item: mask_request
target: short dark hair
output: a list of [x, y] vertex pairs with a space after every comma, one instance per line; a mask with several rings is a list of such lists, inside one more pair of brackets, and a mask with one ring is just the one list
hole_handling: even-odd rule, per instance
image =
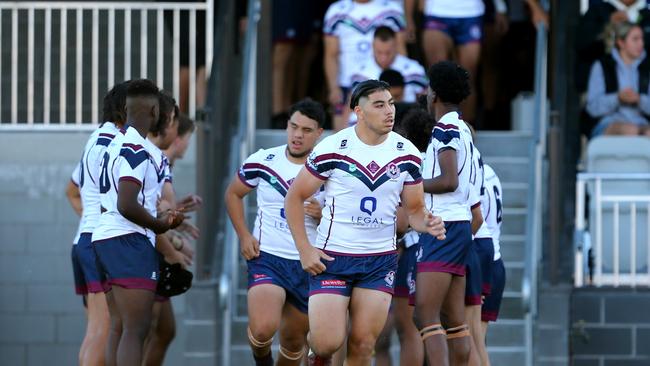
[[470, 95], [469, 74], [466, 70], [456, 63], [449, 61], [444, 61], [434, 64], [429, 70], [428, 76], [429, 78], [429, 85], [432, 90], [441, 101], [454, 104], [459, 104]]
[[418, 108], [412, 108], [406, 115], [400, 125], [399, 130], [396, 131], [409, 140], [417, 147], [419, 151], [423, 152], [427, 150], [433, 128], [436, 122], [434, 117], [425, 110]]
[[387, 83], [392, 87], [399, 87], [405, 85], [405, 81], [403, 75], [399, 72], [393, 69], [385, 69], [381, 74], [378, 79]]
[[126, 111], [125, 107], [126, 103], [127, 89], [129, 85], [129, 81], [124, 81], [113, 86], [104, 97], [103, 99], [102, 122], [111, 122], [121, 124], [126, 123]]
[[155, 134], [159, 134], [167, 128], [170, 121], [168, 117], [172, 112], [177, 111], [176, 101], [174, 99], [170, 94], [163, 90], [160, 90], [158, 94], [159, 106], [159, 117], [157, 123], [151, 126], [150, 132]]
[[186, 115], [182, 113], [178, 115], [177, 114], [179, 123], [178, 126], [178, 136], [181, 137], [188, 133], [192, 133], [195, 129], [195, 124], [193, 120], [191, 119]]
[[396, 38], [396, 32], [391, 28], [387, 26], [380, 26], [375, 29], [374, 36], [374, 38], [385, 42]]
[[319, 127], [323, 126], [325, 122], [326, 116], [323, 106], [319, 103], [315, 101], [310, 98], [304, 98], [291, 106], [289, 113], [290, 118], [295, 112], [299, 112], [307, 117], [316, 121]]
[[389, 90], [390, 86], [386, 82], [373, 79], [369, 79], [358, 84], [354, 87], [351, 96], [349, 108], [352, 109], [358, 105], [359, 101], [362, 97], [366, 97], [373, 93], [377, 91], [385, 90]]
[[159, 92], [159, 88], [151, 80], [145, 79], [135, 79], [137, 80], [132, 80], [128, 83], [127, 92], [127, 97], [157, 97]]

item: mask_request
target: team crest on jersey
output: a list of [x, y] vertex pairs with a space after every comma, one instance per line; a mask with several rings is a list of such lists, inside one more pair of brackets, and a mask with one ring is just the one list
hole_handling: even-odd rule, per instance
[[392, 179], [396, 179], [399, 178], [400, 173], [400, 169], [395, 163], [392, 163], [388, 164], [386, 172], [387, 176]]
[[393, 271], [391, 271], [386, 274], [385, 279], [386, 284], [390, 287], [392, 287], [394, 282], [395, 276], [395, 272]]
[[265, 161], [270, 161], [274, 159], [275, 155], [276, 154], [269, 154], [265, 159]]
[[397, 147], [396, 145], [397, 150], [403, 150], [404, 148], [404, 143], [400, 141], [401, 142], [397, 142]]
[[339, 149], [342, 149], [347, 148], [347, 139], [345, 139], [341, 141]]
[[380, 168], [380, 166], [373, 160], [371, 163], [366, 166], [369, 171], [373, 174], [375, 174]]

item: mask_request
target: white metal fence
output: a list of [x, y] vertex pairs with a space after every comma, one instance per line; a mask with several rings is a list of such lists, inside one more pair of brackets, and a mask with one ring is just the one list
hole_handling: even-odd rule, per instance
[[[582, 173], [577, 177], [576, 189], [575, 246], [576, 244], [574, 283], [577, 288], [586, 285], [604, 286], [650, 286], [650, 191], [648, 187], [650, 180], [650, 174], [626, 174]], [[587, 207], [587, 196], [589, 196], [589, 207]]]
[[[200, 2], [112, 2], [52, 1], [30, 2], [0, 1], [0, 106], [0, 128], [96, 124], [100, 118], [100, 102], [104, 92], [117, 82], [134, 78], [149, 78], [162, 87], [167, 86], [178, 101], [181, 87], [179, 77], [181, 44], [186, 44], [189, 51], [189, 85], [188, 112], [192, 118], [196, 112], [196, 83], [197, 65], [204, 62], [208, 78], [213, 54], [213, 0]], [[205, 16], [205, 60], [197, 60], [197, 15]], [[188, 40], [181, 40], [181, 17], [188, 17]]]

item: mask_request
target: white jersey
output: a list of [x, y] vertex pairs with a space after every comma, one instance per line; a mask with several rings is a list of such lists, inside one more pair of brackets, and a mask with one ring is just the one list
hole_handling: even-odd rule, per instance
[[99, 182], [102, 213], [98, 225], [93, 233], [92, 242], [133, 233], [140, 233], [147, 236], [155, 247], [155, 235], [151, 230], [138, 225], [123, 217], [117, 209], [117, 186], [121, 180], [133, 181], [140, 185], [140, 191], [138, 195], [138, 201], [152, 216], [156, 217], [156, 205], [160, 186], [165, 177], [164, 171], [160, 170], [147, 147], [147, 142], [138, 132], [135, 128], [127, 125], [126, 130], [121, 130], [105, 151], [102, 161]]
[[337, 78], [340, 87], [350, 87], [351, 74], [355, 66], [372, 57], [372, 43], [375, 29], [380, 26], [388, 26], [396, 32], [402, 31], [405, 27], [404, 11], [394, 1], [382, 0], [372, 0], [366, 3], [360, 3], [348, 0], [341, 0], [331, 4], [325, 15], [323, 31], [325, 35], [337, 37], [339, 41], [339, 72]]
[[[428, 85], [428, 81], [425, 70], [420, 63], [401, 54], [397, 54], [395, 59], [389, 68], [398, 72], [403, 76], [405, 84], [403, 102], [414, 103], [417, 101], [417, 95], [424, 93]], [[383, 71], [372, 56], [353, 70], [349, 85], [354, 87], [356, 84], [369, 79], [378, 79]]]
[[457, 112], [449, 112], [443, 116], [433, 129], [430, 143], [427, 149], [423, 170], [423, 179], [432, 179], [442, 174], [438, 162], [438, 154], [451, 148], [456, 151], [457, 163], [458, 185], [455, 191], [447, 193], [437, 194], [425, 193], [425, 202], [428, 209], [445, 221], [471, 221], [471, 215], [470, 208], [468, 204], [471, 184], [470, 179], [472, 175], [471, 144], [471, 137], [460, 130], [467, 128], [464, 122], [460, 120]]
[[502, 213], [503, 205], [502, 196], [503, 192], [499, 178], [494, 171], [488, 164], [484, 164], [485, 176], [485, 194], [482, 198], [481, 203], [481, 207], [485, 222], [487, 225], [491, 233], [494, 246], [494, 259], [495, 261], [501, 258], [500, 249], [500, 234], [502, 219]]
[[[71, 176], [71, 182], [79, 189], [80, 177], [81, 160], [75, 167]], [[77, 244], [80, 237], [82, 224], [81, 218], [74, 238], [73, 241], [73, 245]]]
[[425, 16], [431, 16], [447, 18], [468, 18], [482, 16], [485, 11], [485, 6], [482, 0], [425, 0], [424, 12]]
[[[147, 138], [144, 145], [150, 156], [151, 161], [155, 165], [158, 172], [158, 183], [156, 195], [156, 201], [161, 197], [164, 184], [168, 182], [171, 183], [171, 176], [169, 160], [164, 154], [152, 141]], [[156, 234], [152, 230], [147, 230], [147, 235], [151, 241], [155, 243], [155, 238]]]
[[[286, 156], [286, 144], [268, 149], [261, 149], [247, 158], [240, 169], [238, 174], [241, 181], [246, 185], [252, 188], [257, 188], [257, 214], [254, 227], [253, 234], [260, 244], [260, 250], [286, 259], [299, 260], [300, 258], [287, 223], [284, 208], [284, 199], [290, 186], [304, 165], [291, 162]], [[317, 220], [305, 214], [305, 227], [310, 242], [314, 242], [316, 235]], [[322, 205], [318, 192], [315, 197]]]
[[[470, 199], [469, 203], [472, 210], [478, 205], [482, 205], [483, 197], [485, 194], [485, 173], [483, 161], [479, 150], [472, 144], [471, 147], [472, 147], [473, 177], [469, 177], [472, 184], [472, 194], [470, 194]], [[484, 217], [484, 221], [474, 236], [476, 238], [491, 238], [492, 236], [490, 231]]]
[[325, 181], [325, 204], [315, 246], [325, 250], [345, 254], [377, 254], [391, 252], [396, 249], [396, 212], [404, 185], [421, 183], [420, 167], [421, 163], [420, 153], [411, 142], [394, 132], [390, 132], [385, 141], [378, 145], [371, 146], [364, 143], [358, 138], [355, 127], [349, 127], [325, 139], [315, 147], [306, 164], [307, 169], [318, 178]]

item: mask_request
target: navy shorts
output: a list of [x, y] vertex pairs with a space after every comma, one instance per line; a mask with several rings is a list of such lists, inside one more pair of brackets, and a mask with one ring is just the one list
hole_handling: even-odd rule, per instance
[[307, 43], [311, 40], [311, 36], [317, 31], [316, 25], [320, 23], [314, 16], [314, 6], [311, 1], [281, 0], [272, 0], [272, 14], [271, 18], [272, 28], [272, 42], [286, 42]]
[[410, 292], [415, 290], [415, 270], [417, 250], [419, 246], [415, 244], [404, 250], [399, 258], [396, 276], [396, 280], [394, 294], [395, 297], [408, 297]]
[[491, 238], [476, 238], [474, 241], [474, 246], [480, 262], [482, 277], [482, 295], [489, 295], [491, 290], [492, 266], [494, 262], [494, 247], [493, 242]]
[[435, 30], [440, 31], [448, 35], [456, 45], [462, 45], [474, 42], [480, 42], [482, 38], [482, 33], [483, 21], [481, 16], [477, 17], [463, 18], [450, 18], [430, 16], [425, 16], [424, 27], [427, 30]]
[[309, 282], [309, 274], [303, 270], [299, 260], [293, 260], [284, 258], [260, 251], [260, 256], [254, 259], [247, 261], [248, 275], [248, 288], [264, 284], [271, 284], [279, 286], [285, 290], [287, 297], [287, 301], [303, 313], [307, 313]]
[[112, 284], [129, 289], [143, 289], [155, 292], [156, 290], [159, 271], [159, 261], [157, 251], [145, 235], [137, 233], [128, 234], [93, 242], [98, 261], [98, 268], [106, 279], [105, 291], [110, 291]]
[[492, 271], [492, 280], [491, 284], [492, 290], [490, 294], [486, 297], [482, 307], [481, 317], [483, 322], [495, 321], [497, 320], [505, 285], [506, 278], [505, 269], [502, 259], [493, 262]]
[[393, 252], [374, 255], [353, 255], [324, 251], [336, 260], [332, 261], [321, 260], [327, 267], [325, 271], [315, 276], [310, 276], [309, 285], [309, 296], [324, 293], [336, 294], [349, 297], [354, 287], [364, 288], [386, 292], [392, 295], [394, 292], [395, 281], [397, 266], [397, 254]]
[[474, 305], [481, 305], [481, 291], [482, 287], [481, 264], [474, 244], [472, 244], [467, 252], [466, 261], [466, 276], [465, 299], [465, 305], [471, 306]]
[[455, 221], [451, 222], [445, 222], [446, 234], [446, 238], [441, 241], [426, 233], [421, 234], [419, 243], [422, 249], [421, 254], [417, 259], [417, 272], [444, 272], [459, 276], [465, 276], [465, 268], [466, 254], [469, 248], [472, 244], [472, 237], [470, 223], [469, 221]]
[[88, 292], [86, 284], [80, 262], [78, 256], [77, 249], [77, 245], [72, 245], [71, 252], [71, 257], [75, 287], [75, 291], [77, 295], [86, 295]]
[[92, 237], [92, 233], [82, 233], [79, 238], [76, 250], [77, 256], [87, 290], [90, 293], [95, 293], [104, 292], [105, 288], [100, 273], [98, 269], [96, 253], [95, 252], [91, 241]]

